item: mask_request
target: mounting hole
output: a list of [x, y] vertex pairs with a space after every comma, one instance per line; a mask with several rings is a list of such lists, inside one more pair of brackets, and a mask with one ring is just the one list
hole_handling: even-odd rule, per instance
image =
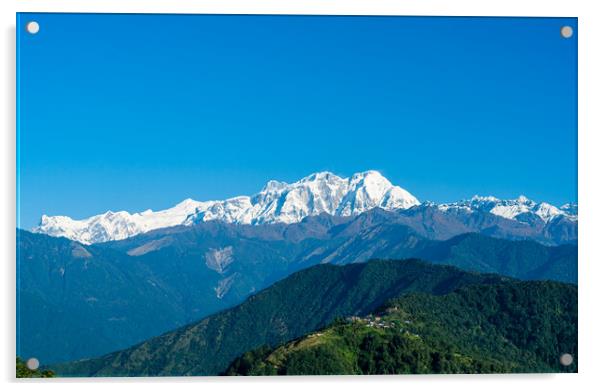
[[573, 362], [573, 357], [571, 354], [565, 353], [560, 356], [560, 363], [564, 366], [570, 366]]
[[560, 31], [562, 37], [567, 38], [571, 38], [573, 35], [573, 28], [570, 26], [563, 26]]
[[29, 358], [26, 363], [27, 368], [31, 370], [35, 370], [39, 368], [39, 360], [36, 358]]
[[28, 33], [32, 34], [36, 34], [39, 32], [40, 28], [39, 23], [35, 21], [31, 21], [26, 24], [26, 29]]

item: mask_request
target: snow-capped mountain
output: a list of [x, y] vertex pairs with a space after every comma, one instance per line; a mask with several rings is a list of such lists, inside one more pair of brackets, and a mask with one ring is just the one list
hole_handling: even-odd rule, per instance
[[377, 207], [387, 210], [406, 209], [420, 204], [416, 198], [401, 187], [395, 186], [377, 171], [368, 171], [354, 174], [349, 178], [342, 178], [329, 172], [316, 173], [291, 184], [270, 180], [261, 191], [253, 196], [241, 196], [221, 201], [200, 202], [189, 199], [182, 202], [172, 208], [156, 212], [149, 210], [144, 212], [131, 214], [125, 211], [117, 212], [108, 212], [82, 220], [75, 220], [65, 216], [42, 216], [40, 225], [31, 231], [38, 233], [43, 233], [53, 236], [61, 236], [87, 244], [122, 239], [159, 228], [181, 225], [190, 225], [205, 221], [218, 220], [230, 223], [243, 224], [296, 223], [308, 216], [313, 216], [325, 213], [337, 216], [354, 216]]
[[438, 205], [439, 210], [446, 211], [456, 211], [461, 210], [469, 212], [477, 211], [486, 212], [508, 219], [527, 222], [535, 216], [539, 217], [543, 222], [547, 223], [558, 217], [563, 216], [572, 221], [577, 221], [578, 217], [577, 212], [577, 204], [566, 204], [559, 208], [545, 202], [538, 203], [522, 195], [515, 199], [503, 200], [490, 196], [484, 197], [476, 195], [470, 199], [458, 202]]
[[[366, 171], [343, 178], [329, 172], [315, 173], [291, 184], [272, 180], [258, 193], [252, 196], [241, 196], [219, 201], [209, 201], [201, 202], [188, 199], [169, 209], [155, 212], [151, 210], [131, 214], [125, 211], [106, 213], [78, 221], [66, 216], [42, 216], [39, 226], [32, 228], [33, 232], [65, 237], [87, 244], [123, 239], [156, 229], [181, 225], [191, 225], [214, 220], [237, 224], [257, 225], [278, 223], [291, 224], [302, 221], [305, 217], [326, 214], [334, 216], [356, 216], [375, 208], [391, 211], [404, 211], [421, 204], [416, 197], [400, 187], [394, 185], [377, 171]], [[503, 200], [491, 196], [485, 197], [475, 196], [471, 199], [445, 204], [424, 203], [424, 207], [433, 207], [444, 213], [462, 214], [487, 213], [529, 225], [546, 225], [558, 222], [560, 217], [577, 223], [577, 204], [565, 204], [559, 208], [544, 202], [539, 203], [522, 196], [515, 199]]]
[[577, 216], [578, 214], [578, 204], [576, 203], [568, 203], [563, 205], [559, 208], [559, 209], [568, 214], [571, 215]]
[[376, 207], [387, 210], [406, 209], [419, 204], [418, 200], [406, 190], [392, 184], [376, 170], [353, 174], [350, 178], [343, 178], [328, 172], [315, 173], [292, 184], [270, 180], [259, 193], [251, 197], [242, 196], [222, 201], [215, 201], [206, 207], [201, 207], [193, 214], [188, 217], [184, 224], [192, 224], [203, 221], [219, 220], [231, 223], [248, 224], [282, 223], [289, 224], [298, 222], [308, 216], [313, 216], [325, 213], [337, 216], [354, 216]]
[[35, 227], [32, 232], [64, 237], [87, 244], [123, 239], [156, 229], [166, 227], [180, 225], [199, 208], [205, 207], [205, 203], [188, 199], [173, 207], [165, 210], [154, 212], [152, 210], [131, 214], [125, 211], [115, 212], [109, 211], [105, 213], [81, 220], [75, 220], [66, 216], [51, 216], [43, 215], [39, 226]]

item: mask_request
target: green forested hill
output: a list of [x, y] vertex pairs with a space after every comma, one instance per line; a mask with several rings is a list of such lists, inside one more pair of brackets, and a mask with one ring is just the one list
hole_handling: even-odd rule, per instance
[[422, 249], [415, 251], [412, 255], [419, 258], [431, 261], [429, 262], [453, 265], [459, 268], [487, 273], [495, 273], [530, 280], [553, 280], [573, 283], [577, 283], [577, 249], [576, 245], [546, 246], [539, 243], [525, 240], [519, 241], [509, 241], [472, 233], [457, 236], [445, 241], [432, 241]]
[[577, 362], [565, 368], [559, 362], [559, 357], [566, 352], [577, 356], [577, 286], [553, 282], [527, 282], [507, 281], [500, 284], [466, 286], [442, 297], [424, 293], [409, 294], [391, 301], [385, 310], [376, 315], [339, 321], [326, 328], [273, 349], [264, 346], [244, 354], [233, 362], [224, 374], [231, 375], [306, 375], [361, 374], [446, 373], [563, 372], [577, 372]]
[[196, 323], [152, 339], [128, 349], [98, 358], [51, 366], [61, 376], [144, 376], [167, 375], [214, 375], [223, 372], [235, 358], [246, 351], [265, 345], [276, 345], [301, 336], [311, 331], [325, 326], [338, 317], [367, 314], [381, 306], [390, 299], [409, 292], [424, 292], [436, 295], [448, 293], [460, 287], [472, 284], [494, 284], [508, 279], [495, 275], [484, 275], [463, 271], [454, 267], [433, 265], [417, 260], [401, 261], [374, 261], [343, 266], [319, 265], [298, 272], [251, 297], [240, 305], [204, 319]]

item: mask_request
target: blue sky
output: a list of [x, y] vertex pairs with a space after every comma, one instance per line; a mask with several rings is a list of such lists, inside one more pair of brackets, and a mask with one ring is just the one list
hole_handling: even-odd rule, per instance
[[[566, 40], [558, 33], [564, 24], [577, 29], [575, 18], [468, 18], [143, 15], [23, 14], [18, 17], [18, 101], [19, 227], [29, 228], [37, 223], [42, 213], [80, 218], [110, 210], [138, 211], [167, 208], [188, 197], [199, 200], [218, 199], [257, 192], [269, 178], [292, 182], [315, 171], [328, 170], [343, 176], [374, 168], [422, 200], [451, 201], [478, 194], [512, 198], [521, 195], [558, 204], [577, 200], [577, 34]], [[38, 20], [41, 29], [37, 35], [26, 34], [24, 27], [29, 20]]]

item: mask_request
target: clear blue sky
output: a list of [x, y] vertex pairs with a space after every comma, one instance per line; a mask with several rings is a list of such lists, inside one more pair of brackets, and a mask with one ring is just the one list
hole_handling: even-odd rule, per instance
[[[374, 168], [422, 200], [451, 201], [478, 194], [512, 198], [521, 195], [558, 204], [576, 200], [577, 170], [577, 20], [573, 18], [471, 18], [133, 15], [21, 14], [18, 21], [20, 227], [29, 228], [37, 223], [42, 213], [80, 218], [110, 210], [138, 211], [167, 208], [188, 197], [203, 201], [257, 192], [268, 179], [293, 181], [315, 171], [328, 170], [343, 175]], [[25, 34], [24, 25], [31, 19], [40, 22], [38, 35]], [[562, 25], [572, 25], [576, 34], [569, 40], [559, 36]]]

